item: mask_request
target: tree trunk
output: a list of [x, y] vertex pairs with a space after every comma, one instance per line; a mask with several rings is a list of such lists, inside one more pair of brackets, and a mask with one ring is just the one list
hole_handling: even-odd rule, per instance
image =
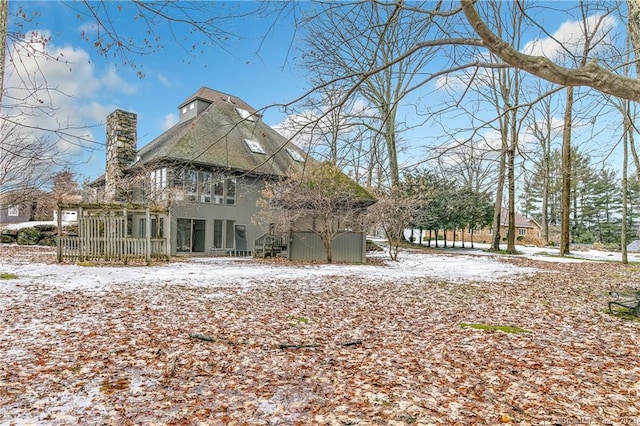
[[[516, 237], [515, 216], [515, 153], [513, 147], [509, 149], [507, 157], [508, 159], [508, 221], [507, 244], [507, 253], [516, 253], [515, 244]], [[513, 138], [518, 136], [512, 135]]]
[[551, 193], [550, 189], [551, 181], [551, 142], [552, 122], [551, 107], [550, 102], [546, 102], [545, 107], [545, 113], [546, 129], [543, 148], [543, 165], [542, 169], [544, 174], [543, 178], [542, 199], [542, 230], [545, 242], [545, 243], [549, 243], [549, 198]]
[[[508, 225], [507, 252], [512, 254], [516, 253], [515, 244], [516, 238], [515, 215], [515, 157], [518, 144], [518, 124], [517, 109], [513, 109], [509, 111], [510, 123], [510, 145], [507, 154], [507, 158], [508, 162], [507, 166], [508, 192], [508, 212], [509, 218]], [[513, 90], [514, 102], [517, 106], [519, 102], [519, 71], [515, 69], [513, 77], [513, 82], [514, 88]]]
[[570, 254], [570, 214], [571, 192], [571, 180], [572, 176], [571, 169], [571, 142], [572, 120], [572, 111], [574, 99], [574, 88], [570, 86], [567, 90], [566, 105], [564, 117], [564, 122], [562, 148], [562, 195], [561, 218], [561, 238], [559, 252], [560, 257]]
[[628, 150], [629, 134], [633, 131], [629, 117], [630, 113], [630, 101], [622, 101], [623, 105], [623, 121], [624, 125], [623, 150], [622, 181], [622, 213], [621, 236], [621, 242], [622, 264], [628, 264], [627, 239], [626, 241], [627, 231], [628, 209], [628, 158], [629, 154]]
[[633, 49], [636, 62], [636, 77], [640, 79], [640, 0], [627, 0], [628, 16], [628, 21], [627, 26]]
[[395, 121], [396, 117], [395, 107], [391, 110], [385, 118], [386, 119], [384, 127], [385, 128], [384, 139], [385, 139], [388, 157], [389, 171], [392, 189], [397, 189], [400, 185], [400, 180], [398, 158], [397, 156], [396, 125]]
[[4, 90], [5, 58], [7, 44], [8, 30], [8, 0], [0, 0], [0, 113], [1, 111], [2, 99]]
[[332, 263], [332, 251], [331, 240], [327, 240], [329, 239], [323, 237], [323, 242], [325, 250], [326, 258], [327, 263]]
[[504, 146], [505, 142], [503, 142], [503, 150], [500, 156], [500, 160], [499, 173], [496, 191], [496, 196], [494, 210], [492, 242], [491, 251], [500, 251], [500, 245], [501, 235], [500, 235], [502, 203], [504, 182], [505, 180], [506, 158], [505, 160], [506, 152]]

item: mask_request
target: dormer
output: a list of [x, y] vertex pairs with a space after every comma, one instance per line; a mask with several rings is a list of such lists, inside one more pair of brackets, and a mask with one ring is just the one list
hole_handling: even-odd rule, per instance
[[184, 103], [179, 106], [179, 123], [192, 119], [211, 105], [211, 102], [201, 98], [194, 98], [192, 97]]
[[261, 114], [241, 99], [231, 95], [208, 88], [203, 86], [179, 106], [179, 122], [181, 123], [189, 120], [195, 117], [199, 114], [207, 109], [210, 105], [214, 104], [225, 107], [232, 108], [236, 113], [239, 121], [254, 122], [261, 118]]

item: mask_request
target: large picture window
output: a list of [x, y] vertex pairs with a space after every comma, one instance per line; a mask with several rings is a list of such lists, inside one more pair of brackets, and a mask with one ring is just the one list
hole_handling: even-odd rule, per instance
[[[176, 199], [182, 199], [179, 194], [186, 193], [188, 201], [203, 203], [211, 203], [223, 205], [235, 205], [237, 194], [237, 178], [222, 178], [215, 173], [209, 170], [195, 170], [178, 168], [173, 171], [171, 182], [173, 189], [177, 190], [176, 195]], [[166, 169], [160, 169], [151, 173], [152, 188], [165, 187], [167, 180], [167, 174]]]

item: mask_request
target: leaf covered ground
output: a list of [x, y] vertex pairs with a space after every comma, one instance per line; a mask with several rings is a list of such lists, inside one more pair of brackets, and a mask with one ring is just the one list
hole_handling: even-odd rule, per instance
[[[370, 266], [372, 273], [320, 274], [303, 280], [300, 274], [262, 274], [261, 279], [245, 279], [241, 286], [215, 280], [215, 271], [195, 276], [148, 281], [136, 279], [70, 286], [54, 268], [78, 268], [54, 265], [50, 250], [2, 248], [0, 272], [15, 273], [20, 277], [0, 281], [0, 424], [133, 424], [366, 425], [409, 424], [640, 425], [640, 322], [615, 317], [606, 312], [609, 291], [638, 287], [639, 266], [599, 262], [559, 263], [510, 256], [494, 260], [527, 271], [489, 280], [477, 278], [454, 281], [425, 275], [401, 279], [375, 271], [382, 265]], [[101, 277], [117, 273], [106, 265], [79, 269], [92, 281], [92, 270], [101, 269]], [[25, 276], [20, 265], [42, 263], [42, 274]], [[455, 268], [465, 269], [467, 256], [446, 256]], [[428, 265], [433, 252], [411, 254]], [[264, 268], [264, 262], [244, 261], [245, 268]], [[495, 327], [470, 327], [472, 323], [525, 332], [492, 331]], [[199, 268], [224, 268], [224, 264], [202, 263]]]

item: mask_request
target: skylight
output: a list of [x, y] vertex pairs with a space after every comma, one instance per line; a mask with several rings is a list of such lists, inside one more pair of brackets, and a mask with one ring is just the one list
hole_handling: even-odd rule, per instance
[[243, 120], [254, 121], [255, 121], [255, 116], [248, 111], [244, 109], [240, 108], [237, 107], [236, 110]]
[[304, 158], [301, 153], [291, 148], [287, 148], [286, 150], [294, 161], [299, 162], [304, 162]]
[[245, 139], [244, 141], [249, 148], [253, 153], [263, 154], [267, 154], [260, 142], [253, 140], [249, 139]]

